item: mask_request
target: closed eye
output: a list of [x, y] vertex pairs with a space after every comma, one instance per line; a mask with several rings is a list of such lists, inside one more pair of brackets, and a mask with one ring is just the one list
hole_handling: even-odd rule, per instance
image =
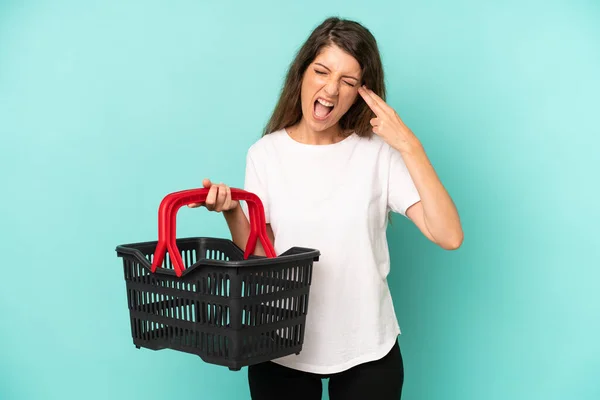
[[[315, 73], [319, 75], [326, 75], [327, 73], [327, 72], [315, 69]], [[357, 85], [345, 80], [344, 83], [345, 83], [351, 87], [355, 87]]]

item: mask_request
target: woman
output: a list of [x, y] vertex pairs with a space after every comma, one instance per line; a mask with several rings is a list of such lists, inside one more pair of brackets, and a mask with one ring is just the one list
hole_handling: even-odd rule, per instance
[[[279, 101], [262, 137], [248, 150], [245, 183], [245, 189], [258, 195], [264, 203], [268, 232], [278, 254], [296, 245], [321, 250], [320, 260], [314, 267], [303, 349], [302, 353], [249, 367], [248, 374], [252, 399], [321, 399], [321, 379], [328, 377], [330, 399], [400, 399], [404, 375], [403, 364], [397, 339], [400, 332], [386, 279], [390, 268], [386, 231], [389, 210], [403, 215], [413, 222], [427, 238], [445, 249], [456, 249], [462, 244], [463, 234], [458, 214], [453, 202], [436, 175], [418, 139], [385, 101], [384, 75], [376, 41], [367, 29], [353, 21], [329, 18], [316, 28], [299, 51], [289, 70]], [[210, 210], [223, 212], [235, 243], [243, 249], [249, 234], [247, 210], [231, 199], [229, 186], [204, 179], [203, 186], [211, 189], [204, 205]], [[255, 254], [265, 255], [259, 243]]]

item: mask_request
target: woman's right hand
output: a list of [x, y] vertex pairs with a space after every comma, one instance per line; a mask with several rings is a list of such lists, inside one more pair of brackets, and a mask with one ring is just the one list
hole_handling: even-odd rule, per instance
[[231, 191], [230, 187], [222, 183], [220, 184], [212, 184], [209, 179], [203, 179], [203, 188], [210, 188], [205, 203], [192, 203], [187, 206], [191, 208], [196, 208], [200, 206], [204, 206], [209, 210], [219, 212], [233, 210], [240, 204], [237, 200], [232, 200]]

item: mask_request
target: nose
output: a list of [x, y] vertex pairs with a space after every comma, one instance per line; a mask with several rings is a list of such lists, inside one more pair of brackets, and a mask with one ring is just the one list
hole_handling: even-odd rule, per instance
[[326, 85], [325, 84], [324, 90], [327, 95], [332, 97], [337, 96], [339, 91], [338, 82], [335, 80], [329, 80]]

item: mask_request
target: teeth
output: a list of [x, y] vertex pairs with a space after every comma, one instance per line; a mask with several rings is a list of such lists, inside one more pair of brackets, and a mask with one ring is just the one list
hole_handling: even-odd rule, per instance
[[320, 98], [318, 98], [317, 101], [321, 104], [328, 107], [332, 107], [335, 105], [332, 103], [330, 103]]

